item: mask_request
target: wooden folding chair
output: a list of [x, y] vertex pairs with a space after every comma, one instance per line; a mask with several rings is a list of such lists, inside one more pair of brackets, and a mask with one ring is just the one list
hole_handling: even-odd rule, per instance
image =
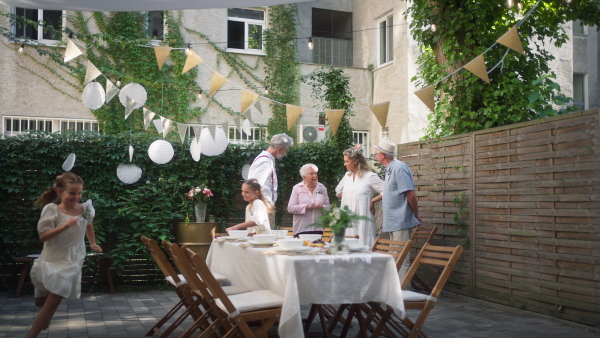
[[[371, 322], [376, 322], [377, 324], [373, 330], [372, 337], [379, 337], [382, 333], [388, 336], [421, 337], [427, 337], [422, 331], [423, 325], [447, 281], [463, 250], [462, 246], [451, 247], [435, 246], [429, 244], [425, 244], [415, 259], [401, 285], [405, 308], [410, 309], [421, 310], [414, 322], [409, 319], [408, 316], [403, 319], [398, 318], [394, 313], [392, 308], [387, 305], [384, 309], [380, 303], [369, 303], [371, 310], [366, 320], [368, 326], [372, 328]], [[423, 294], [412, 291], [405, 290], [415, 273], [421, 265], [430, 265], [443, 269], [435, 285], [430, 294]]]
[[[241, 335], [244, 337], [262, 337], [267, 335], [269, 329], [279, 321], [283, 303], [283, 298], [269, 290], [265, 290], [253, 291], [241, 294], [233, 295], [227, 295], [221, 286], [214, 278], [205, 262], [199, 255], [186, 248], [186, 254], [190, 257], [196, 272], [200, 275], [204, 289], [199, 291], [207, 299], [213, 313], [215, 313], [224, 324], [231, 329], [223, 336], [228, 337], [236, 335]], [[253, 331], [250, 324], [258, 323], [261, 325]]]
[[[144, 336], [151, 336], [156, 334], [160, 337], [168, 337], [190, 314], [196, 320], [201, 317], [205, 310], [200, 307], [200, 300], [192, 295], [190, 287], [184, 280], [182, 280], [170, 263], [158, 245], [154, 240], [142, 235], [141, 240], [165, 276], [168, 283], [173, 286], [174, 290], [181, 300], [170, 310], [151, 328], [146, 332]], [[163, 332], [161, 329], [182, 307], [184, 310]]]
[[[413, 243], [421, 245], [431, 242], [437, 231], [437, 225], [431, 228], [420, 226], [416, 227], [411, 236], [410, 239]], [[412, 287], [416, 289], [421, 289], [430, 292], [432, 291], [431, 287], [422, 279], [415, 273], [411, 281]], [[410, 260], [411, 265], [415, 258], [413, 256]]]

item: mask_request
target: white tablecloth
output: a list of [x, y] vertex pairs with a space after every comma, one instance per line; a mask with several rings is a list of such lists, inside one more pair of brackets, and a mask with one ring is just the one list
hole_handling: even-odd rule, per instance
[[306, 255], [302, 256], [266, 255], [262, 253], [265, 248], [242, 248], [239, 243], [223, 242], [213, 242], [207, 257], [207, 263], [213, 272], [225, 275], [235, 285], [242, 285], [252, 290], [270, 290], [282, 296], [284, 300], [278, 332], [281, 337], [304, 337], [300, 308], [300, 304], [327, 304], [360, 303], [372, 301], [383, 302], [393, 307], [400, 317], [404, 317], [405, 313], [399, 279], [392, 256], [378, 253], [353, 253], [345, 255]]

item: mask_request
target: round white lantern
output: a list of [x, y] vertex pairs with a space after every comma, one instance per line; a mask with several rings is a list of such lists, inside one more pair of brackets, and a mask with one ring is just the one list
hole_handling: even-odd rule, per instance
[[244, 180], [246, 180], [248, 179], [248, 175], [250, 167], [250, 166], [251, 165], [247, 164], [243, 166], [242, 171], [242, 176]]
[[119, 93], [119, 99], [121, 103], [124, 107], [127, 107], [127, 97], [128, 97], [136, 102], [133, 106], [133, 109], [137, 109], [143, 106], [147, 99], [147, 93], [144, 87], [137, 83], [129, 83], [122, 88]]
[[141, 177], [142, 173], [142, 169], [136, 165], [131, 163], [125, 164], [127, 163], [120, 163], [117, 169], [117, 176], [123, 183], [130, 184], [136, 183]]
[[201, 143], [195, 138], [194, 138], [191, 143], [190, 146], [190, 152], [192, 157], [194, 161], [198, 162], [200, 160], [201, 156]]
[[148, 155], [152, 161], [158, 164], [163, 164], [167, 163], [172, 159], [174, 154], [174, 150], [172, 146], [168, 141], [162, 140], [158, 140], [153, 142], [150, 146], [148, 150]]
[[85, 106], [92, 110], [99, 109], [105, 102], [105, 91], [101, 84], [97, 82], [89, 82], [85, 87], [82, 93], [82, 100]]
[[204, 128], [201, 133], [200, 139], [201, 143], [201, 151], [203, 155], [210, 156], [217, 156], [223, 153], [226, 149], [228, 144], [228, 140], [223, 129], [216, 127], [214, 141], [208, 128]]
[[69, 172], [73, 167], [76, 159], [76, 157], [75, 153], [70, 153], [64, 162], [62, 166], [62, 168], [65, 172]]

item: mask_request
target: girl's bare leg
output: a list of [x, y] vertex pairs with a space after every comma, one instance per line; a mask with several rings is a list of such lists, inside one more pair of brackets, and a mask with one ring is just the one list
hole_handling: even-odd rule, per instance
[[[56, 310], [62, 301], [63, 297], [50, 293], [46, 298], [42, 308], [35, 319], [31, 328], [26, 338], [33, 338], [37, 337], [40, 332], [48, 327], [53, 316]], [[36, 298], [36, 304], [38, 304], [38, 300]]]

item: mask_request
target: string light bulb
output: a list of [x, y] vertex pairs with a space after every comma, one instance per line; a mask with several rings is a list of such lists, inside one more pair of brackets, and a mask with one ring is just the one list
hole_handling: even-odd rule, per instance
[[430, 29], [432, 32], [436, 32], [437, 31], [437, 27], [434, 21], [432, 19], [430, 22]]
[[507, 7], [510, 8], [508, 9], [513, 8], [514, 4], [513, 0], [507, 0]]
[[268, 95], [269, 94], [269, 90], [270, 86], [267, 86], [265, 89], [265, 94]]
[[566, 0], [567, 5], [568, 4], [572, 3], [572, 0]]
[[202, 97], [202, 90], [199, 89], [198, 92], [198, 98], [201, 99]]
[[519, 11], [522, 11], [523, 9], [523, 4], [519, 1], [517, 1], [517, 6]]
[[24, 51], [25, 46], [26, 45], [22, 44], [21, 45], [18, 49], [19, 54], [20, 53], [23, 53]]
[[313, 50], [314, 46], [313, 44], [312, 37], [308, 37], [308, 46], [309, 50]]
[[191, 43], [189, 43], [186, 45], [185, 54], [188, 55], [191, 49]]
[[121, 77], [119, 77], [116, 83], [117, 88], [118, 87], [121, 87]]

